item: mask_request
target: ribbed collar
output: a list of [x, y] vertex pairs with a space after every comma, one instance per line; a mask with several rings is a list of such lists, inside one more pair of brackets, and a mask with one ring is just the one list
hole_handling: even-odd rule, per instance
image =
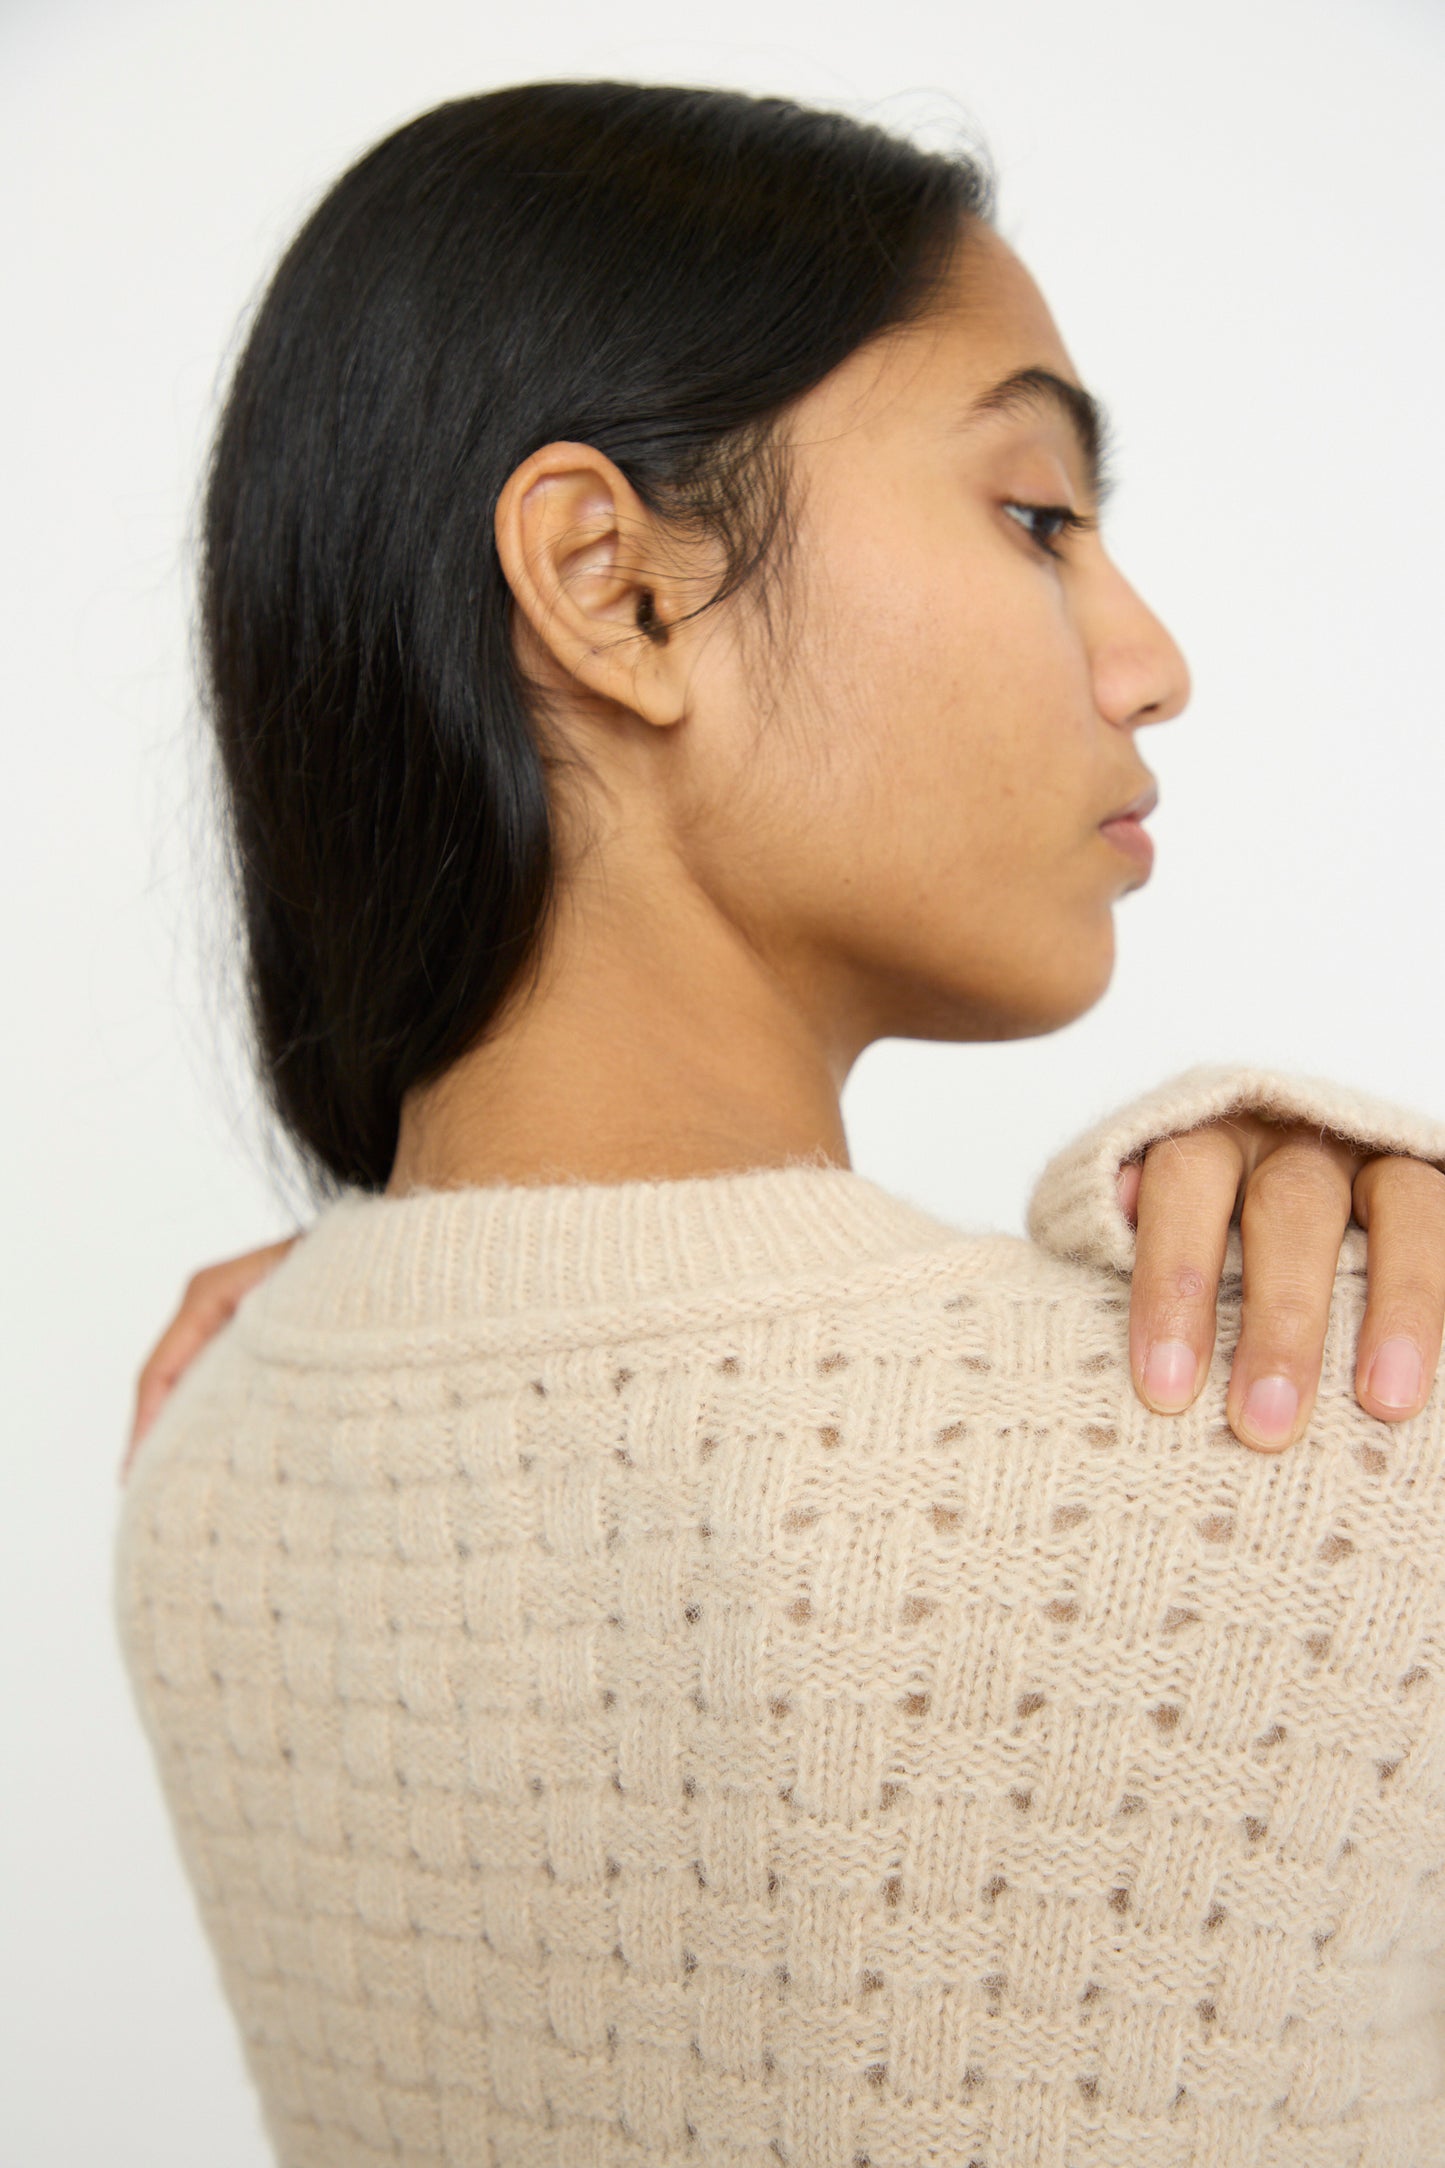
[[691, 1311], [698, 1299], [824, 1274], [834, 1277], [964, 1240], [958, 1231], [848, 1168], [797, 1159], [785, 1165], [686, 1179], [422, 1189], [397, 1197], [350, 1190], [327, 1206], [280, 1266], [245, 1297], [239, 1316], [244, 1338], [291, 1339], [294, 1332], [440, 1328], [554, 1312], [623, 1310], [678, 1299]]

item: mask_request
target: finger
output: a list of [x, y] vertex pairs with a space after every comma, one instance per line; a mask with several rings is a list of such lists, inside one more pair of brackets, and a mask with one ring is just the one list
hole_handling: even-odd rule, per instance
[[1243, 1271], [1241, 1327], [1226, 1400], [1226, 1419], [1241, 1441], [1260, 1451], [1279, 1452], [1302, 1438], [1314, 1409], [1342, 1239], [1351, 1214], [1351, 1191], [1359, 1156], [1337, 1140], [1312, 1134], [1288, 1136], [1247, 1177], [1241, 1216]]
[[1116, 1181], [1118, 1199], [1120, 1210], [1132, 1227], [1137, 1223], [1138, 1198], [1142, 1171], [1142, 1162], [1132, 1161], [1120, 1167]]
[[137, 1381], [135, 1414], [124, 1469], [174, 1384], [198, 1352], [233, 1313], [239, 1296], [233, 1296], [225, 1284], [202, 1286], [193, 1281], [183, 1297], [181, 1308], [146, 1360]]
[[1144, 1158], [1138, 1185], [1136, 1246], [1130, 1308], [1130, 1364], [1137, 1394], [1157, 1413], [1178, 1413], [1193, 1403], [1205, 1379], [1215, 1341], [1218, 1291], [1228, 1237], [1245, 1165], [1241, 1139], [1228, 1128], [1212, 1126], [1155, 1142]]
[[150, 1353], [138, 1377], [132, 1430], [118, 1476], [123, 1483], [141, 1440], [176, 1382], [197, 1353], [233, 1315], [242, 1297], [277, 1264], [300, 1236], [293, 1236], [198, 1271], [186, 1285], [177, 1314]]
[[1368, 1291], [1356, 1365], [1356, 1395], [1364, 1410], [1384, 1421], [1402, 1421], [1422, 1409], [1432, 1389], [1445, 1331], [1445, 1172], [1422, 1161], [1392, 1155], [1370, 1159], [1354, 1178], [1354, 1217], [1370, 1232], [1367, 1253]]

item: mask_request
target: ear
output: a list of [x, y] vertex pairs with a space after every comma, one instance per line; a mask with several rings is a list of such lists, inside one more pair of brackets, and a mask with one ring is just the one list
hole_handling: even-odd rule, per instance
[[676, 630], [688, 582], [656, 519], [615, 464], [589, 444], [558, 440], [533, 451], [509, 476], [498, 499], [493, 527], [502, 567], [518, 606], [542, 649], [571, 681], [657, 725], [677, 721], [685, 709], [685, 660]]

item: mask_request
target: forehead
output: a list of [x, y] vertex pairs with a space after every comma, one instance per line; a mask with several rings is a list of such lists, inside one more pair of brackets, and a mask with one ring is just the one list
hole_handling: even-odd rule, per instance
[[971, 222], [935, 305], [924, 318], [888, 331], [848, 357], [802, 402], [825, 439], [855, 434], [863, 439], [952, 422], [974, 397], [1021, 369], [1040, 368], [1077, 383], [1077, 374], [1042, 292], [1019, 255], [989, 227]]
[[1027, 266], [1010, 245], [986, 225], [970, 223], [936, 308], [917, 328], [930, 367], [949, 374], [955, 384], [977, 388], [1020, 366], [1043, 366], [1071, 380], [1077, 375], [1046, 299]]

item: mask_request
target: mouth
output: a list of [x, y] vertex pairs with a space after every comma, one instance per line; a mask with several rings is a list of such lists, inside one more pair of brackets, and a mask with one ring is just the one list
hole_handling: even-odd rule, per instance
[[1157, 783], [1151, 781], [1150, 785], [1127, 804], [1099, 823], [1099, 832], [1124, 855], [1148, 873], [1154, 861], [1154, 844], [1141, 824], [1154, 810], [1158, 801]]

